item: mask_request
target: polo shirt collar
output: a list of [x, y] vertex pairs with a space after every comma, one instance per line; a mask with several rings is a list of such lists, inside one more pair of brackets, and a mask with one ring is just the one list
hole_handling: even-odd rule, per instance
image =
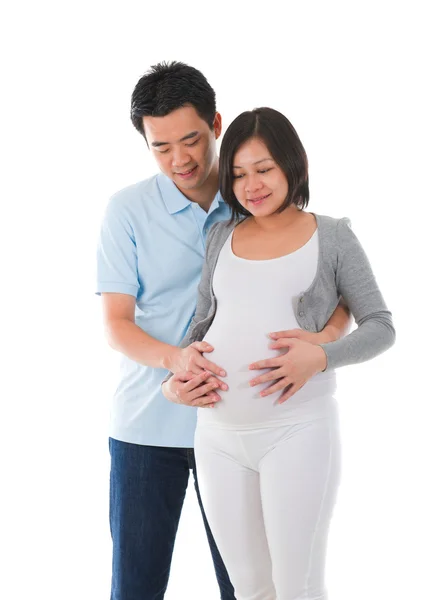
[[158, 186], [160, 190], [163, 201], [169, 213], [174, 214], [185, 208], [192, 203], [186, 198], [169, 178], [163, 174], [158, 174], [157, 179]]
[[218, 191], [214, 198], [210, 208], [209, 213], [210, 213], [217, 208], [222, 204], [225, 204], [223, 199], [219, 191]]
[[[157, 181], [163, 201], [169, 213], [170, 214], [174, 214], [184, 209], [193, 203], [185, 197], [170, 178], [161, 173], [157, 177]], [[225, 203], [218, 190], [213, 201], [210, 211], [221, 203]]]

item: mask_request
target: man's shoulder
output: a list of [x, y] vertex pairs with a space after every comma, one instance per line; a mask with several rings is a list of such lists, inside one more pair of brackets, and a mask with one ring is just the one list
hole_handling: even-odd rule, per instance
[[128, 208], [139, 203], [141, 203], [148, 199], [156, 197], [159, 193], [159, 189], [157, 183], [158, 174], [156, 174], [149, 178], [130, 185], [123, 188], [114, 193], [110, 198], [109, 205], [114, 208]]

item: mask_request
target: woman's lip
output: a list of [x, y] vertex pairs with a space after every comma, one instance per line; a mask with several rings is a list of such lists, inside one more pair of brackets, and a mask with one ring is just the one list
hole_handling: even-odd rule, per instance
[[269, 194], [267, 195], [252, 199], [248, 199], [248, 201], [253, 203], [256, 204], [260, 203], [261, 202], [265, 199], [269, 197], [272, 194]]

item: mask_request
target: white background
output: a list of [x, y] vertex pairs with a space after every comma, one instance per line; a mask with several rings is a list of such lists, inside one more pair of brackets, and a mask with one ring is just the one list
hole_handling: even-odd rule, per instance
[[[0, 597], [10, 600], [40, 597], [46, 600], [109, 600], [111, 549], [108, 522], [108, 490], [107, 405], [117, 380], [118, 357], [105, 345], [98, 297], [94, 296], [94, 253], [100, 219], [109, 196], [120, 188], [153, 174], [156, 168], [141, 137], [129, 121], [130, 95], [139, 77], [158, 60], [180, 59], [202, 70], [215, 89], [225, 126], [241, 111], [264, 105], [280, 109], [292, 120], [304, 144], [310, 160], [311, 210], [337, 217], [348, 216], [367, 251], [397, 327], [397, 346], [370, 363], [338, 371], [343, 443], [343, 479], [330, 538], [327, 574], [331, 600], [407, 600], [438, 597], [435, 580], [438, 526], [436, 406], [436, 243], [437, 162], [436, 23], [432, 17], [432, 2], [235, 2], [223, 5], [204, 2], [11, 2], [1, 17], [1, 236], [2, 281], [1, 340], [1, 558]], [[219, 598], [207, 545], [191, 482], [176, 544], [167, 600]]]

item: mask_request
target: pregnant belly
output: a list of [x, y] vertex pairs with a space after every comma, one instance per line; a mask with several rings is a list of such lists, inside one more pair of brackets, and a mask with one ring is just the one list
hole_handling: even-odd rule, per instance
[[219, 422], [230, 425], [241, 425], [262, 424], [272, 421], [280, 421], [290, 418], [298, 409], [302, 410], [304, 405], [307, 409], [310, 401], [334, 391], [334, 372], [318, 374], [314, 377], [293, 396], [283, 404], [279, 404], [278, 400], [283, 390], [262, 398], [259, 394], [273, 383], [264, 383], [251, 388], [250, 380], [271, 370], [249, 370], [249, 365], [253, 362], [265, 359], [277, 357], [283, 353], [269, 348], [270, 339], [267, 334], [231, 336], [226, 336], [216, 328], [204, 338], [214, 347], [214, 351], [205, 355], [211, 361], [225, 369], [227, 376], [223, 378], [229, 389], [225, 392], [219, 391], [221, 399], [215, 406], [213, 410], [202, 409], [197, 417], [205, 420]]

